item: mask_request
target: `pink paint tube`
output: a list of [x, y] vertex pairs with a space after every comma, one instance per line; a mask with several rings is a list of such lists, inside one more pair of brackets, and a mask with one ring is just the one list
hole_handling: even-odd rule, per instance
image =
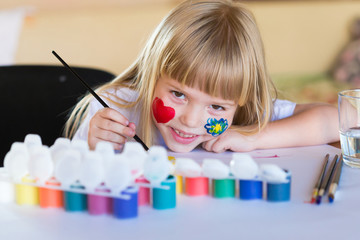
[[190, 196], [199, 196], [208, 195], [209, 193], [209, 182], [208, 178], [204, 177], [197, 177], [193, 178], [187, 177], [185, 179], [185, 193]]
[[[139, 206], [146, 205], [150, 205], [150, 188], [143, 187], [139, 187], [138, 196], [138, 204]], [[149, 180], [148, 182], [143, 176], [136, 179], [135, 182], [140, 183], [145, 183], [149, 184]]]
[[[94, 215], [98, 215], [111, 214], [112, 212], [112, 203], [113, 199], [109, 197], [101, 196], [102, 195], [89, 194], [88, 197], [88, 210], [89, 214]], [[104, 192], [106, 193], [111, 191], [109, 189], [101, 188], [101, 187], [97, 189], [94, 191], [99, 192]]]

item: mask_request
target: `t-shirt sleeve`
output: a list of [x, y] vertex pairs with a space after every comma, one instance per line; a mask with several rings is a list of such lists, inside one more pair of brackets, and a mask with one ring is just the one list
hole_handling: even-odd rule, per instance
[[273, 113], [271, 121], [274, 121], [289, 117], [293, 115], [295, 107], [296, 107], [296, 103], [286, 100], [276, 99], [274, 102], [274, 106]]

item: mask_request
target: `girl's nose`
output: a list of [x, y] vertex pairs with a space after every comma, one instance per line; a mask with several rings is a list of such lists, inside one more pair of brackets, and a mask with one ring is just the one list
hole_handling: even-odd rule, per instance
[[203, 122], [204, 114], [203, 110], [198, 107], [194, 106], [187, 106], [184, 110], [180, 118], [181, 121], [183, 125], [187, 127], [196, 128], [201, 126], [205, 124]]

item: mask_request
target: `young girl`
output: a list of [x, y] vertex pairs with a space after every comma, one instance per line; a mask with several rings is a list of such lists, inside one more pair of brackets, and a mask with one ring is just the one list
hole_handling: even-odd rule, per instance
[[108, 104], [111, 108], [104, 108], [90, 94], [81, 100], [76, 106], [70, 117], [66, 127], [67, 136], [79, 139], [87, 139], [90, 149], [94, 149], [98, 141], [110, 141], [116, 149], [121, 149], [127, 138], [132, 138], [136, 133], [149, 147], [156, 144], [167, 146], [169, 150], [177, 152], [189, 152], [199, 145], [208, 151], [221, 152], [228, 150], [235, 151], [248, 151], [260, 149], [322, 144], [339, 140], [337, 109], [329, 105], [321, 104], [296, 104], [288, 101], [276, 99], [276, 91], [267, 71], [264, 56], [264, 50], [259, 32], [252, 14], [238, 3], [224, 0], [202, 2], [194, 1], [185, 1], [172, 11], [157, 27], [136, 61], [124, 72], [114, 80], [95, 90]]

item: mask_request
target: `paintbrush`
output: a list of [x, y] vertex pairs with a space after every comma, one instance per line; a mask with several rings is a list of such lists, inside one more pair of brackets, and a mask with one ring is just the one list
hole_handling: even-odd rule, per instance
[[322, 168], [316, 183], [313, 190], [312, 196], [311, 203], [315, 203], [316, 200], [319, 192], [319, 189], [323, 180], [325, 172], [326, 167], [328, 163], [329, 158], [329, 154], [326, 154]]
[[330, 180], [332, 176], [338, 159], [338, 155], [335, 155], [335, 156], [325, 176], [319, 189], [318, 195], [316, 199], [316, 203], [319, 204], [320, 204], [323, 196], [326, 192], [330, 184]]
[[[52, 52], [59, 61], [76, 76], [89, 91], [102, 105], [103, 107], [108, 108], [110, 107], [98, 96], [84, 80], [68, 65], [55, 51], [52, 51]], [[141, 139], [135, 134], [134, 138], [137, 142], [141, 144], [146, 151], [149, 149]]]
[[332, 203], [334, 201], [335, 195], [336, 190], [339, 184], [339, 182], [342, 170], [343, 162], [343, 156], [341, 155], [336, 167], [335, 170], [334, 176], [332, 181], [331, 182], [329, 189], [329, 196], [328, 194], [329, 202]]

